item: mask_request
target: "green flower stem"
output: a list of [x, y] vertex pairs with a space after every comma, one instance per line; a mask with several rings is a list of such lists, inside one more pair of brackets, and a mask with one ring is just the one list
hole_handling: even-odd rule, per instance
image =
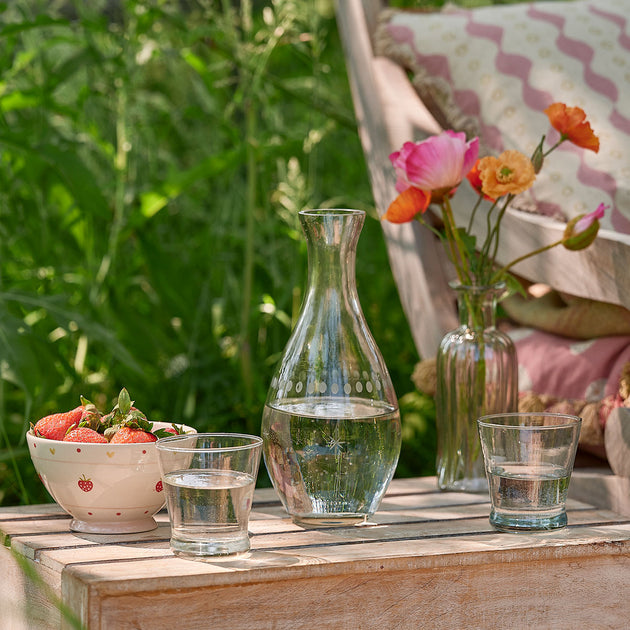
[[510, 268], [524, 260], [562, 244], [566, 240], [563, 238], [555, 242], [537, 249], [533, 251], [523, 255], [514, 260], [507, 265], [503, 267], [496, 271], [492, 278], [491, 283], [494, 283], [500, 280], [502, 275], [507, 272]]
[[[518, 258], [499, 270], [487, 281], [483, 280], [495, 261], [498, 250], [501, 224], [503, 218], [510, 204], [516, 196], [510, 192], [505, 199], [498, 216], [493, 226], [491, 227], [490, 215], [497, 206], [497, 201], [494, 202], [488, 214], [487, 221], [488, 224], [487, 235], [482, 248], [480, 257], [481, 263], [481, 268], [477, 278], [481, 284], [492, 284], [500, 279], [502, 274], [516, 264], [527, 258], [552, 248], [563, 242], [561, 241], [544, 247]], [[567, 140], [567, 136], [561, 136], [561, 138], [542, 155], [544, 159]], [[473, 210], [473, 217], [477, 207], [477, 204]], [[478, 202], [482, 199], [480, 195]]]
[[461, 265], [462, 259], [458, 252], [453, 236], [451, 228], [452, 227], [445, 223], [446, 237], [446, 242], [448, 243], [449, 251], [449, 255], [455, 267], [458, 278], [460, 282], [465, 284], [466, 282], [461, 269]]
[[509, 205], [516, 195], [509, 193], [499, 213], [498, 217], [492, 230], [486, 239], [487, 247], [484, 251], [485, 258], [489, 256], [491, 247], [493, 251], [489, 258], [494, 261], [497, 253], [499, 240], [501, 223]]
[[[438, 230], [425, 220], [421, 214], [417, 214], [415, 218], [422, 225], [428, 229], [436, 236], [437, 236], [444, 245], [447, 246], [447, 240], [445, 236]], [[451, 255], [450, 254], [447, 250], [447, 254]]]
[[467, 233], [471, 233], [476, 213], [481, 204], [482, 199], [483, 199], [482, 195], [479, 195], [471, 213], [467, 229]]
[[495, 201], [487, 213], [486, 218], [486, 237], [480, 252], [478, 267], [479, 266], [478, 274], [479, 284], [486, 284], [486, 282], [481, 280], [482, 278], [486, 278], [487, 274], [494, 264], [494, 260], [488, 256], [491, 240], [491, 236], [493, 232], [492, 216], [497, 207], [497, 202]]
[[445, 226], [447, 230], [447, 234], [450, 234], [449, 240], [454, 247], [457, 254], [456, 260], [454, 261], [460, 282], [469, 284], [471, 276], [470, 270], [466, 253], [466, 249], [462, 241], [456, 226], [448, 196], [444, 196], [441, 205], [445, 222]]
[[547, 157], [550, 154], [569, 138], [568, 137], [563, 135], [562, 135], [558, 142], [552, 146], [545, 152], [543, 154], [543, 158]]
[[427, 222], [426, 222], [421, 214], [417, 214], [416, 218], [420, 224], [426, 227], [438, 237], [444, 246], [446, 254], [455, 266], [458, 278], [463, 285], [465, 280], [461, 276], [458, 264], [457, 263], [457, 251], [454, 245], [449, 226], [445, 223], [445, 228], [446, 236], [442, 233]]

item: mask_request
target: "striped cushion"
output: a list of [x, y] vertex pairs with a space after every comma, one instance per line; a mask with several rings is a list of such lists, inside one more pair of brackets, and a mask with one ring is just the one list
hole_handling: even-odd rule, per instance
[[518, 197], [519, 208], [565, 219], [593, 210], [601, 201], [612, 206], [603, 223], [603, 227], [630, 235], [630, 19], [630, 0], [578, 0], [571, 2], [542, 2], [484, 7], [471, 10], [453, 9], [440, 13], [420, 13], [391, 10], [384, 12], [377, 35], [377, 51], [392, 58], [413, 71], [415, 87], [442, 127], [467, 131], [469, 135], [479, 135], [485, 152], [496, 154], [508, 148], [530, 154], [544, 132], [551, 142], [559, 137], [542, 111], [550, 104], [557, 101], [584, 109], [602, 145], [598, 154], [565, 143], [549, 158], [533, 189]]

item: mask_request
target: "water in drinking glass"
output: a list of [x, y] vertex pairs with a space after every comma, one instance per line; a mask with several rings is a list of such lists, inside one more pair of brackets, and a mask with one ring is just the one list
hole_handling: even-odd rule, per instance
[[549, 527], [563, 527], [567, 521], [565, 507], [570, 477], [565, 468], [551, 465], [530, 465], [519, 463], [506, 463], [490, 470], [488, 475], [492, 502], [490, 521], [492, 525], [523, 529], [533, 525], [540, 529], [542, 523], [547, 523]]
[[168, 473], [163, 477], [168, 509], [171, 519], [171, 545], [175, 553], [199, 555], [220, 555], [247, 551], [250, 547], [247, 526], [255, 485], [255, 478], [248, 474], [236, 471], [222, 470], [188, 469]]
[[247, 551], [251, 547], [247, 529], [261, 453], [262, 437], [231, 433], [193, 433], [160, 438], [157, 443], [158, 459], [166, 496], [171, 528], [171, 548], [175, 554], [192, 560]]

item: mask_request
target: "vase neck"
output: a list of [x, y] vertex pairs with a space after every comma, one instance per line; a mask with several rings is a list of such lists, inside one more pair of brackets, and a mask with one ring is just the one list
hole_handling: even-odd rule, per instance
[[497, 301], [504, 291], [505, 287], [502, 283], [488, 286], [466, 286], [458, 284], [452, 285], [457, 294], [458, 308], [460, 325], [475, 330], [494, 328], [496, 323], [496, 313]]
[[365, 218], [365, 212], [353, 210], [310, 210], [300, 212], [299, 217], [306, 237], [308, 249], [308, 293], [324, 293], [335, 292], [346, 297], [345, 301], [349, 299], [353, 302], [356, 295], [356, 249], [358, 240]]

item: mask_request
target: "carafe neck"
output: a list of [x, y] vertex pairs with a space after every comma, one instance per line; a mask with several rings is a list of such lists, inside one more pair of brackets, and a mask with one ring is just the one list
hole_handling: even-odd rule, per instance
[[335, 291], [353, 300], [356, 296], [356, 246], [366, 216], [363, 212], [355, 210], [309, 210], [298, 213], [306, 237], [308, 249], [308, 293], [327, 293]]

